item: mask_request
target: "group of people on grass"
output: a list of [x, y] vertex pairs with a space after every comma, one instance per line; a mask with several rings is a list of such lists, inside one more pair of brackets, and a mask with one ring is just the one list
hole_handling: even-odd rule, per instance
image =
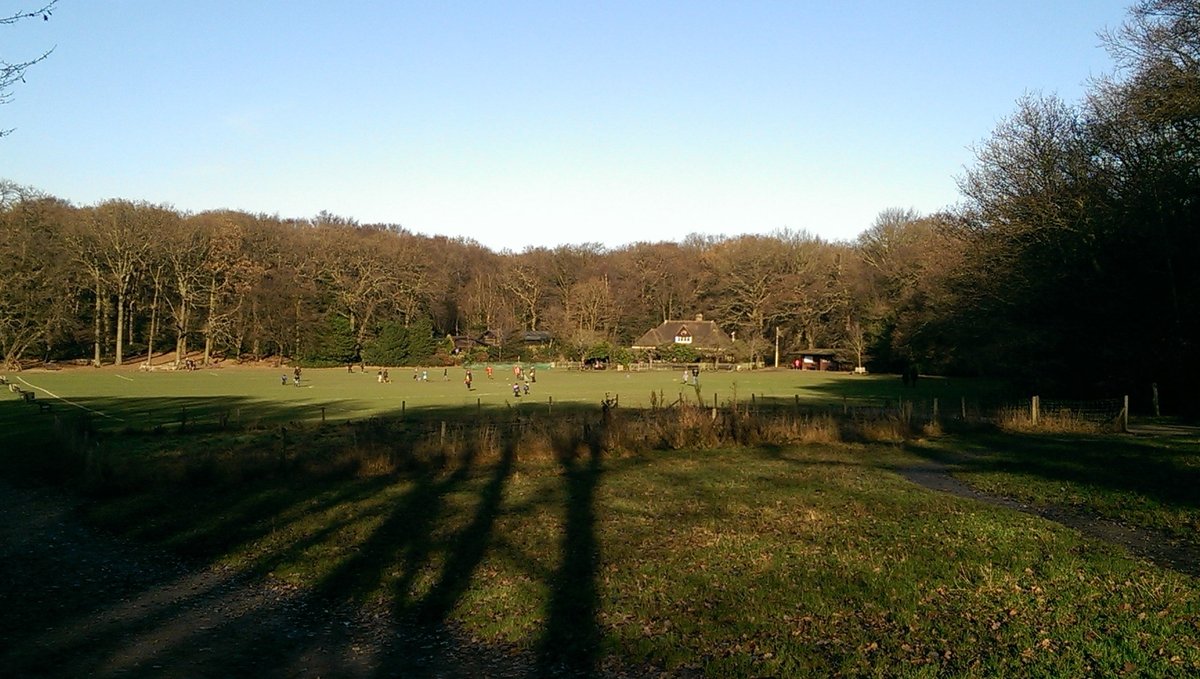
[[[299, 387], [301, 384], [301, 377], [302, 371], [300, 367], [296, 366], [293, 371], [293, 381], [295, 386]], [[281, 386], [287, 386], [288, 382], [288, 377], [286, 373], [281, 375]]]
[[[514, 379], [512, 386], [514, 398], [529, 394], [532, 383], [536, 383], [536, 368], [525, 370], [519, 365], [513, 365]], [[390, 376], [388, 368], [380, 368], [377, 372], [377, 382], [381, 384], [390, 383]], [[429, 378], [428, 369], [420, 370], [413, 368], [413, 380], [427, 382]], [[472, 390], [473, 378], [473, 372], [468, 367], [465, 371], [464, 383], [468, 391]], [[301, 382], [301, 369], [298, 365], [293, 372], [293, 383], [298, 387]], [[486, 365], [486, 373], [489, 380], [494, 379], [494, 370], [492, 365]], [[281, 377], [281, 384], [286, 387], [288, 383], [288, 376], [285, 372]], [[443, 368], [443, 381], [449, 381], [448, 368]], [[347, 372], [353, 372], [353, 364], [347, 364]], [[365, 366], [361, 369], [365, 372]]]

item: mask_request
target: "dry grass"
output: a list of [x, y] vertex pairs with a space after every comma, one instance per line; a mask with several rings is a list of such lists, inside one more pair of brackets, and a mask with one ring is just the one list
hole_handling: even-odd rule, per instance
[[648, 410], [619, 408], [483, 419], [466, 418], [432, 421], [376, 418], [350, 423], [324, 425], [292, 422], [286, 426], [143, 432], [105, 436], [85, 427], [64, 429], [58, 433], [53, 474], [95, 494], [125, 493], [160, 487], [234, 485], [275, 477], [372, 479], [419, 470], [438, 470], [462, 460], [494, 461], [507, 452], [523, 460], [549, 460], [578, 456], [592, 450], [605, 450], [607, 455], [639, 455], [651, 451], [855, 443], [893, 443], [941, 435], [941, 425], [891, 413], [841, 415], [792, 411], [754, 412], [677, 403], [669, 407]]
[[1117, 426], [1112, 423], [1102, 424], [1069, 410], [1040, 413], [1035, 424], [1029, 408], [1009, 408], [1001, 411], [997, 421], [998, 427], [1003, 431], [1018, 433], [1088, 434], [1112, 433]]

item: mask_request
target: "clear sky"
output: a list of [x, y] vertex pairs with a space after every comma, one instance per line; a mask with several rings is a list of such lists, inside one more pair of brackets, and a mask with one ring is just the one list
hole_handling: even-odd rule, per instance
[[[13, 63], [55, 47], [50, 59], [31, 68], [0, 111], [0, 129], [17, 128], [0, 142], [0, 177], [85, 205], [115, 197], [169, 204], [182, 211], [226, 208], [309, 218], [324, 210], [366, 223], [392, 222], [419, 233], [470, 237], [495, 250], [590, 242], [613, 246], [639, 241], [679, 241], [691, 233], [732, 235], [803, 229], [831, 240], [852, 239], [890, 206], [932, 212], [959, 201], [955, 180], [973, 160], [973, 152], [1025, 92], [1053, 93], [1078, 102], [1090, 79], [1113, 68], [1097, 32], [1120, 25], [1131, 0], [678, 2], [632, 1], [461, 2], [62, 0], [53, 17], [0, 28], [0, 58]], [[2, 13], [36, 3], [4, 1]]]

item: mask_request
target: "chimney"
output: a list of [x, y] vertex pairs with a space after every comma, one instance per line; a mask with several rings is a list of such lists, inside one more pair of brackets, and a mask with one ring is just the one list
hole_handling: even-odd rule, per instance
[[697, 322], [701, 322], [705, 319], [702, 313], [698, 313], [697, 315], [696, 313], [695, 319]]

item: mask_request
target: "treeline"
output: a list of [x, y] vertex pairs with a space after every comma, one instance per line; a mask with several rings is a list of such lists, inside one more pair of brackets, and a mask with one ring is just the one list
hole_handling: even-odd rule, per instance
[[1105, 38], [1121, 70], [1093, 83], [1085, 100], [1072, 105], [1052, 96], [1028, 95], [977, 150], [978, 162], [960, 179], [963, 203], [936, 216], [888, 209], [854, 242], [828, 242], [803, 232], [778, 232], [770, 236], [690, 237], [679, 243], [637, 243], [611, 250], [590, 244], [495, 253], [470, 240], [420, 236], [395, 225], [366, 225], [328, 214], [301, 220], [229, 211], [182, 214], [168, 207], [122, 200], [81, 207], [8, 183], [0, 189], [0, 351], [9, 366], [28, 359], [86, 358], [119, 363], [147, 351], [202, 349], [205, 357], [283, 356], [315, 362], [360, 358], [397, 365], [449, 353], [446, 335], [495, 336], [491, 359], [531, 351], [520, 342], [521, 330], [549, 331], [555, 343], [538, 351], [575, 360], [596, 356], [624, 359], [633, 340], [663, 320], [703, 314], [736, 335], [739, 359], [771, 361], [777, 336], [784, 355], [803, 348], [838, 348], [847, 362], [886, 371], [917, 363], [924, 371], [1004, 377], [1042, 391], [1144, 394], [1156, 382], [1169, 400], [1197, 402], [1192, 376], [1200, 375], [1200, 4], [1192, 0], [1148, 0], [1133, 8], [1125, 25]]
[[[762, 359], [779, 327], [784, 348], [844, 345], [848, 324], [859, 320], [854, 281], [865, 275], [852, 245], [829, 243], [802, 233], [730, 238], [692, 237], [682, 243], [641, 243], [611, 250], [588, 244], [495, 253], [470, 240], [421, 236], [394, 225], [362, 225], [326, 213], [307, 221], [229, 211], [182, 214], [164, 206], [116, 200], [82, 208], [8, 183], [0, 188], [0, 255], [7, 283], [0, 294], [0, 350], [9, 366], [26, 359], [51, 360], [86, 357], [96, 362], [124, 363], [130, 355], [172, 350], [182, 359], [190, 350], [229, 357], [283, 356], [304, 361], [344, 362], [358, 359], [394, 365], [451, 353], [447, 336], [488, 337], [487, 345], [474, 349], [498, 360], [529, 351], [579, 360], [598, 354], [611, 357], [661, 321], [703, 313], [737, 335], [740, 360]], [[522, 333], [535, 330], [549, 333], [553, 344], [534, 349], [523, 344]]]

